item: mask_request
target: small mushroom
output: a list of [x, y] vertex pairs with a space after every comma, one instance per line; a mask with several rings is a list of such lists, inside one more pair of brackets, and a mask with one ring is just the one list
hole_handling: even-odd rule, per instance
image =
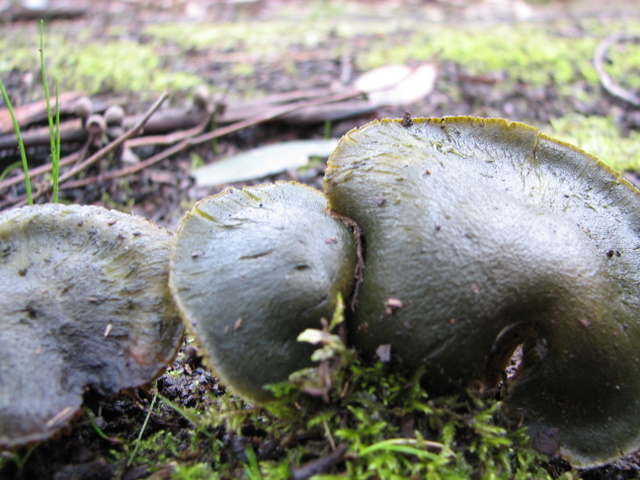
[[330, 159], [324, 185], [331, 209], [353, 219], [362, 228], [365, 262], [364, 278], [357, 299], [359, 307], [350, 320], [352, 342], [372, 360], [381, 345], [390, 345], [394, 362], [410, 370], [426, 368], [425, 382], [433, 393], [482, 381], [494, 388], [505, 375], [506, 364], [519, 344], [524, 349], [518, 373], [508, 382], [506, 401], [513, 418], [524, 421], [536, 446], [546, 454], [560, 454], [577, 467], [597, 465], [640, 447], [640, 193], [611, 169], [579, 149], [553, 139], [526, 125], [495, 119], [454, 117], [441, 119], [413, 119], [412, 124], [394, 120], [376, 121], [347, 133]]
[[275, 184], [229, 190], [198, 202], [182, 220], [173, 242], [171, 261], [170, 287], [182, 316], [191, 326], [215, 371], [235, 392], [257, 402], [269, 401], [271, 395], [264, 385], [285, 381], [292, 372], [311, 364], [312, 346], [297, 341], [298, 335], [307, 328], [321, 328], [321, 318], [330, 318], [336, 306], [339, 293], [348, 298], [353, 285], [356, 256], [352, 231], [326, 211], [326, 200], [321, 192], [300, 184], [279, 182]]
[[51, 204], [25, 207], [4, 212], [0, 219], [0, 446], [12, 447], [46, 439], [67, 426], [79, 413], [84, 393], [89, 389], [105, 395], [146, 384], [161, 374], [176, 354], [184, 329], [168, 290], [169, 232], [142, 218], [93, 206]]
[[107, 125], [103, 116], [98, 114], [93, 114], [88, 117], [86, 124], [86, 129], [88, 138], [87, 143], [88, 147], [98, 148], [102, 147], [106, 143], [106, 139], [105, 135], [107, 131]]
[[104, 118], [107, 128], [114, 127], [118, 127], [122, 128], [123, 123], [126, 115], [123, 107], [119, 105], [113, 105], [106, 109], [104, 114]]
[[81, 119], [83, 127], [86, 125], [86, 121], [93, 112], [93, 104], [89, 97], [83, 96], [78, 99], [75, 103], [73, 109], [75, 115]]

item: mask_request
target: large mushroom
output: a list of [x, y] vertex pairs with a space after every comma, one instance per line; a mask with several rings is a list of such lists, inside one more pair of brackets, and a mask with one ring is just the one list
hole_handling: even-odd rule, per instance
[[4, 212], [0, 219], [0, 446], [12, 447], [46, 439], [67, 426], [79, 412], [85, 392], [90, 389], [105, 395], [146, 384], [161, 374], [176, 354], [183, 332], [183, 326], [173, 304], [168, 288], [169, 247], [170, 233], [140, 217], [91, 206], [51, 204], [25, 207]]
[[265, 385], [287, 380], [291, 373], [311, 364], [312, 346], [297, 341], [298, 335], [307, 328], [321, 328], [321, 318], [331, 319], [339, 294], [348, 299], [353, 285], [356, 256], [353, 234], [344, 223], [327, 212], [325, 198], [321, 192], [300, 184], [280, 183], [229, 190], [198, 202], [182, 220], [174, 239], [171, 263], [170, 286], [183, 318], [190, 324], [215, 371], [234, 391], [254, 401], [263, 402], [272, 398]]
[[493, 388], [505, 377], [504, 368], [518, 346], [524, 348], [518, 372], [508, 383], [507, 404], [512, 415], [526, 424], [537, 448], [549, 454], [561, 454], [575, 466], [585, 467], [603, 463], [640, 447], [640, 192], [597, 159], [569, 145], [553, 139], [528, 126], [499, 119], [453, 118], [376, 121], [347, 133], [330, 159], [324, 185], [331, 209], [354, 220], [362, 228], [365, 263], [364, 278], [351, 320], [351, 339], [366, 357], [374, 358], [379, 345], [391, 346], [393, 361], [407, 369], [425, 368], [425, 382], [434, 393], [481, 380]]

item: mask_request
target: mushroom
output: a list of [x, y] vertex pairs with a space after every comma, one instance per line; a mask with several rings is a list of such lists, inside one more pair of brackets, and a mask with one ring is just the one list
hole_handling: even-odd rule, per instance
[[93, 112], [93, 104], [89, 97], [83, 96], [76, 101], [74, 105], [73, 110], [76, 116], [80, 118], [84, 128], [86, 126], [86, 122], [89, 117]]
[[93, 114], [88, 117], [86, 124], [86, 130], [88, 138], [87, 141], [87, 145], [91, 148], [100, 148], [106, 143], [107, 139], [105, 136], [107, 131], [107, 124], [104, 117], [99, 114]]
[[640, 192], [594, 157], [523, 124], [497, 119], [453, 117], [441, 119], [386, 120], [373, 122], [347, 133], [330, 159], [324, 185], [330, 208], [352, 219], [361, 227], [364, 245], [365, 271], [357, 300], [359, 307], [350, 318], [351, 341], [367, 358], [374, 358], [379, 346], [390, 345], [393, 362], [407, 370], [425, 369], [425, 384], [435, 393], [481, 381], [494, 388], [506, 377], [505, 368], [518, 345], [524, 349], [517, 373], [507, 381], [506, 402], [510, 415], [526, 424], [536, 447], [549, 455], [559, 454], [579, 468], [602, 464], [640, 446]]
[[126, 115], [123, 107], [119, 105], [113, 105], [106, 109], [104, 114], [104, 118], [107, 128], [112, 127], [117, 127], [122, 128], [123, 123]]
[[228, 190], [200, 201], [183, 218], [173, 241], [170, 272], [170, 287], [183, 318], [190, 324], [213, 368], [223, 381], [237, 393], [255, 402], [268, 402], [272, 397], [265, 385], [287, 380], [291, 373], [311, 364], [312, 346], [297, 341], [298, 335], [307, 328], [321, 328], [321, 318], [331, 319], [339, 293], [348, 298], [353, 285], [356, 256], [353, 234], [345, 224], [326, 211], [326, 200], [321, 192], [300, 184], [279, 182], [274, 184]]
[[4, 212], [0, 219], [0, 446], [14, 447], [46, 439], [67, 426], [79, 413], [84, 394], [89, 388], [106, 396], [148, 383], [160, 375], [176, 354], [184, 329], [168, 291], [169, 232], [139, 217], [92, 206], [50, 204], [25, 207]]

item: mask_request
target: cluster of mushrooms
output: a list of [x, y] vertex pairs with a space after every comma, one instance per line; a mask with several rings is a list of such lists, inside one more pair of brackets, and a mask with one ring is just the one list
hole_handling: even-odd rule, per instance
[[406, 372], [424, 369], [424, 385], [432, 395], [479, 383], [493, 389], [503, 382], [515, 349], [522, 349], [516, 373], [509, 378], [506, 404], [509, 414], [526, 425], [536, 447], [549, 455], [560, 455], [579, 468], [601, 464], [640, 447], [640, 192], [595, 158], [523, 124], [497, 119], [451, 117], [442, 119], [385, 120], [372, 122], [345, 135], [328, 162], [323, 193], [300, 184], [283, 182], [230, 190], [200, 201], [184, 217], [175, 235], [139, 217], [90, 206], [42, 205], [13, 210], [0, 214], [0, 446], [13, 447], [41, 440], [68, 426], [81, 410], [82, 396], [88, 388], [107, 395], [146, 383], [159, 376], [176, 354], [186, 323], [197, 338], [215, 372], [235, 392], [256, 403], [270, 401], [265, 385], [286, 380], [291, 373], [309, 364], [313, 346], [295, 340], [306, 328], [319, 328], [321, 318], [330, 318], [341, 296], [353, 301], [347, 319], [349, 344], [372, 361], [384, 351], [393, 366]]

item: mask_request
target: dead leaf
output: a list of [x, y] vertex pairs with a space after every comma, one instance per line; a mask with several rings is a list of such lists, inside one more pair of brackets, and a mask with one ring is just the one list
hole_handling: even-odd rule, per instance
[[408, 105], [420, 101], [433, 91], [437, 75], [437, 70], [435, 66], [430, 64], [423, 64], [417, 67], [396, 64], [377, 68], [365, 73], [356, 80], [355, 87], [367, 95], [370, 103], [376, 106], [395, 106]]

